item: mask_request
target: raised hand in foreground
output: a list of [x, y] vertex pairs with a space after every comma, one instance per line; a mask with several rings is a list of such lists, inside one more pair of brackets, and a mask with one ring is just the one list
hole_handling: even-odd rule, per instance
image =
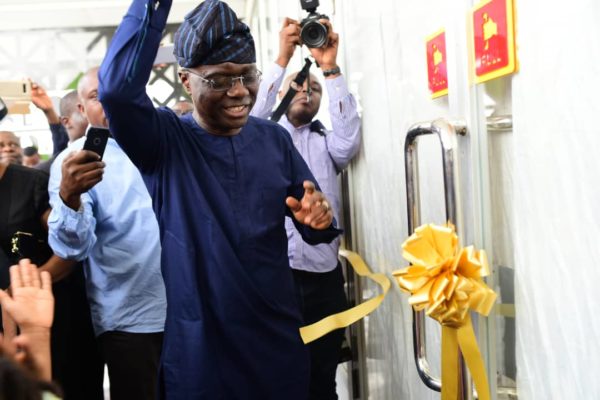
[[40, 273], [35, 265], [25, 259], [10, 268], [11, 295], [0, 290], [0, 301], [3, 311], [12, 318], [20, 329], [20, 334], [13, 341], [17, 348], [15, 359], [36, 375], [37, 379], [51, 381], [50, 334], [50, 329], [52, 325], [54, 313], [54, 298], [52, 292], [52, 286], [50, 274], [45, 271]]

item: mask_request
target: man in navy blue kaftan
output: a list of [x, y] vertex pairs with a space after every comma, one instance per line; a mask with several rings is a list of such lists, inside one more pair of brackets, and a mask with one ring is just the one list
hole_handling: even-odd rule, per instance
[[307, 351], [300, 338], [298, 329], [302, 324], [288, 261], [284, 217], [292, 215], [303, 238], [310, 244], [330, 242], [341, 232], [333, 227], [333, 215], [325, 196], [312, 185], [314, 178], [286, 132], [277, 124], [247, 116], [256, 98], [260, 77], [255, 65], [254, 43], [247, 26], [240, 22], [226, 4], [216, 0], [207, 0], [187, 15], [175, 37], [175, 53], [182, 68], [180, 78], [194, 105], [194, 112], [180, 117], [167, 108], [155, 109], [145, 90], [172, 1], [134, 0], [116, 33], [100, 70], [100, 99], [110, 122], [110, 130], [120, 145], [140, 170], [153, 200], [153, 205], [159, 224], [163, 249], [162, 268], [166, 287], [168, 307], [160, 375], [161, 397], [171, 399], [215, 399], [306, 400], [308, 393], [309, 364]]

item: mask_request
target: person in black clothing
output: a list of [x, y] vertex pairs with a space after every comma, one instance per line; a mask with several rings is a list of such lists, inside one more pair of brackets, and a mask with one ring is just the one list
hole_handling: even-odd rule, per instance
[[[18, 232], [23, 232], [29, 234], [23, 240], [22, 246], [30, 249], [33, 245], [35, 251], [27, 255], [35, 263], [42, 266], [52, 255], [50, 248], [37, 241], [40, 240], [45, 241], [46, 233], [44, 227], [44, 221], [48, 214], [49, 208], [48, 202], [47, 183], [48, 177], [40, 171], [15, 164], [10, 164], [0, 161], [0, 246], [13, 264], [21, 256], [13, 251], [12, 237]], [[0, 278], [4, 290], [8, 285], [8, 269], [2, 271]]]
[[[4, 265], [0, 265], [0, 288], [5, 289], [8, 285], [8, 267], [23, 258], [29, 258], [43, 270], [50, 272], [55, 282], [53, 286], [55, 297], [55, 320], [52, 330], [52, 368], [55, 380], [60, 383], [65, 393], [65, 399], [103, 399], [103, 364], [99, 356], [95, 343], [88, 302], [86, 297], [82, 269], [78, 268], [71, 274], [74, 263], [54, 256], [47, 243], [47, 228], [46, 221], [49, 213], [48, 184], [48, 175], [41, 171], [16, 164], [0, 162], [0, 248], [3, 253]], [[62, 276], [55, 273], [66, 263], [70, 266]], [[9, 336], [9, 326], [5, 326]]]

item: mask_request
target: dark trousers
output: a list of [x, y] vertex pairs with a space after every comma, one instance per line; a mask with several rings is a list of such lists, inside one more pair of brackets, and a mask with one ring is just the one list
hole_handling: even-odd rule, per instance
[[62, 387], [65, 400], [103, 400], [104, 363], [98, 349], [95, 335], [93, 329], [88, 301], [85, 288], [85, 280], [82, 265], [77, 265], [68, 277], [53, 285], [53, 291], [55, 299], [55, 316], [51, 336], [52, 364], [53, 379]]
[[163, 333], [132, 333], [116, 331], [111, 331], [101, 334], [98, 338], [98, 346], [107, 365], [110, 383], [110, 400], [155, 400], [157, 396], [157, 386], [158, 370], [163, 338]]
[[[341, 266], [338, 262], [337, 267], [332, 271], [324, 273], [316, 273], [297, 270], [293, 270], [295, 284], [305, 324], [311, 324], [327, 316], [346, 310], [348, 306], [344, 290], [344, 280]], [[345, 329], [338, 329], [313, 342], [308, 345], [311, 365], [310, 386], [310, 400], [328, 400], [337, 399], [335, 376]]]

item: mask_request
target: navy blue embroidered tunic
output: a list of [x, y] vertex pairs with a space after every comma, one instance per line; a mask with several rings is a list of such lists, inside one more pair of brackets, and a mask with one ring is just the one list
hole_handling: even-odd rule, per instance
[[[160, 375], [162, 399], [307, 399], [309, 371], [308, 355], [297, 330], [302, 325], [288, 263], [284, 217], [291, 214], [285, 204], [286, 196], [303, 197], [303, 180], [316, 181], [285, 131], [276, 124], [251, 117], [238, 135], [228, 137], [212, 135], [201, 128], [190, 115], [180, 118], [167, 108], [155, 109], [145, 90], [171, 3], [163, 0], [158, 8], [146, 7], [150, 0], [135, 0], [116, 33], [100, 70], [100, 99], [110, 122], [110, 129], [115, 138], [141, 172], [153, 201], [153, 207], [159, 223], [162, 245], [162, 268], [167, 294], [167, 317]], [[315, 244], [332, 241], [341, 232], [333, 227], [320, 231], [298, 224], [298, 229], [307, 242]]]

